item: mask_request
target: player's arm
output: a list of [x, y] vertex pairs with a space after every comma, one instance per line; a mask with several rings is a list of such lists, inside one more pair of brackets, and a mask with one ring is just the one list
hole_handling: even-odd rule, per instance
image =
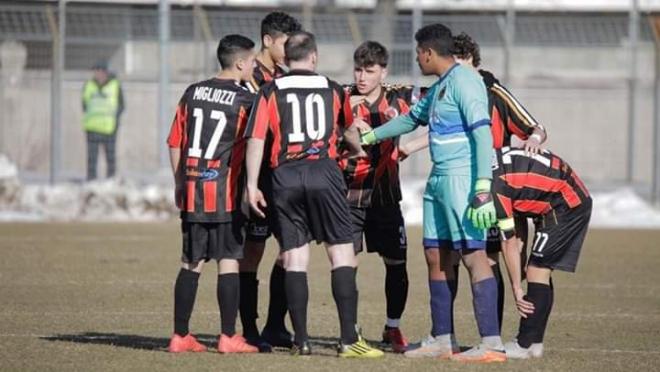
[[269, 114], [269, 104], [263, 92], [264, 91], [260, 91], [253, 106], [245, 133], [248, 138], [247, 142], [246, 157], [247, 185], [248, 201], [252, 210], [260, 217], [265, 217], [264, 209], [267, 205], [264, 196], [258, 186], [259, 175], [264, 153], [265, 141], [270, 121]]
[[496, 96], [500, 100], [506, 105], [508, 110], [510, 119], [507, 124], [509, 131], [525, 141], [525, 148], [528, 152], [537, 153], [541, 150], [541, 145], [547, 140], [547, 133], [545, 129], [526, 109], [513, 94], [504, 87], [495, 82], [490, 89]]
[[427, 133], [409, 141], [404, 144], [399, 145], [398, 151], [399, 153], [399, 160], [403, 161], [409, 156], [414, 153], [426, 148], [429, 146], [429, 137], [428, 133]]
[[490, 116], [488, 110], [488, 100], [486, 90], [482, 80], [465, 78], [459, 81], [461, 85], [455, 86], [459, 110], [467, 122], [468, 129], [467, 134], [472, 139], [476, 161], [476, 170], [477, 180], [473, 189], [474, 196], [468, 210], [468, 217], [476, 228], [483, 229], [491, 227], [496, 221], [495, 209], [490, 191], [491, 190], [493, 145], [492, 134], [490, 128]]
[[362, 143], [369, 145], [385, 139], [399, 136], [411, 132], [421, 125], [428, 125], [429, 119], [429, 112], [431, 107], [432, 99], [435, 96], [433, 92], [427, 92], [429, 93], [413, 106], [408, 114], [398, 116], [381, 126], [362, 135]]
[[187, 122], [187, 110], [186, 96], [185, 92], [178, 105], [171, 127], [170, 132], [167, 139], [167, 143], [169, 150], [170, 161], [175, 185], [175, 194], [174, 196], [176, 205], [180, 207], [182, 200], [181, 196], [183, 191], [184, 175], [184, 170], [181, 159], [181, 151], [184, 144], [184, 140]]
[[367, 155], [361, 146], [360, 135], [360, 126], [357, 122], [361, 119], [354, 119], [350, 93], [345, 89], [342, 88], [337, 91], [341, 100], [342, 104], [339, 110], [338, 117], [338, 123], [343, 129], [343, 139], [349, 150], [349, 157], [353, 158], [360, 157], [366, 157]]
[[497, 225], [500, 231], [502, 248], [502, 254], [506, 267], [517, 309], [520, 315], [525, 318], [534, 311], [534, 305], [524, 299], [524, 292], [522, 288], [521, 265], [521, 252], [522, 242], [516, 235], [515, 225], [513, 215], [513, 207], [511, 198], [506, 195], [502, 184], [496, 181], [492, 191], [498, 221]]

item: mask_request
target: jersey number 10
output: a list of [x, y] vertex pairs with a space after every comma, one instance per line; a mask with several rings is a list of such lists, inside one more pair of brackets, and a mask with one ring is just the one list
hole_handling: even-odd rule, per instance
[[[307, 137], [313, 140], [318, 140], [324, 138], [326, 131], [326, 126], [325, 103], [322, 96], [317, 93], [311, 93], [306, 96], [305, 101], [305, 120], [306, 124], [305, 128]], [[302, 127], [300, 102], [297, 95], [293, 93], [289, 93], [286, 97], [287, 101], [291, 106], [292, 117], [293, 133], [288, 133], [288, 143], [297, 143], [304, 142], [306, 137]], [[314, 115], [315, 110], [317, 114], [316, 119]]]
[[[210, 118], [216, 121], [216, 126], [208, 145], [204, 154], [204, 159], [212, 159], [214, 155], [219, 143], [226, 126], [227, 122], [226, 116], [224, 112], [216, 110], [212, 110], [210, 114]], [[194, 108], [193, 115], [195, 119], [192, 146], [188, 151], [188, 157], [198, 158], [202, 158], [202, 150], [200, 147], [202, 128], [204, 119], [204, 111], [200, 108]]]

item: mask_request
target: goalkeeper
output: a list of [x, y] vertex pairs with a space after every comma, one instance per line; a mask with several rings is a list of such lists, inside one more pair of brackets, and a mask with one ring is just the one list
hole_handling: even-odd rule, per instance
[[[486, 255], [486, 231], [495, 221], [495, 208], [489, 191], [492, 177], [491, 163], [493, 148], [487, 94], [482, 78], [472, 70], [456, 63], [453, 54], [453, 38], [450, 30], [440, 23], [420, 28], [415, 34], [418, 64], [423, 74], [440, 76], [424, 97], [413, 107], [409, 114], [400, 116], [377, 128], [363, 134], [363, 144], [368, 145], [413, 131], [420, 125], [429, 125], [430, 148], [433, 165], [424, 194], [424, 248], [428, 271], [432, 325], [431, 335], [405, 353], [409, 357], [430, 357], [469, 362], [497, 362], [506, 360], [500, 336], [497, 312], [497, 285]], [[475, 316], [482, 340], [479, 345], [461, 353], [452, 337], [453, 306], [451, 285], [456, 285], [450, 255], [451, 251], [459, 251], [471, 278]]]

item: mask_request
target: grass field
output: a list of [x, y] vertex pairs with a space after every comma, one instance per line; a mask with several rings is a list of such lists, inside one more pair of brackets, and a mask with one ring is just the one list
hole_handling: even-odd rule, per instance
[[[505, 365], [471, 366], [433, 360], [409, 360], [389, 352], [381, 361], [347, 361], [335, 357], [334, 344], [338, 331], [336, 311], [330, 292], [329, 266], [322, 248], [314, 249], [311, 263], [309, 324], [315, 355], [307, 358], [292, 358], [285, 352], [247, 356], [224, 356], [214, 352], [190, 355], [172, 355], [165, 352], [172, 325], [172, 291], [180, 255], [178, 225], [174, 222], [157, 224], [0, 224], [0, 300], [0, 370], [203, 370], [226, 371], [249, 370], [356, 370], [419, 371], [432, 369], [514, 371], [530, 370], [647, 371], [660, 370], [660, 231], [616, 231], [594, 230], [589, 234], [576, 275], [556, 273], [555, 304], [545, 341], [546, 355], [543, 360], [509, 362]], [[401, 327], [413, 341], [427, 334], [429, 327], [428, 295], [419, 229], [411, 228], [409, 232], [410, 297]], [[366, 338], [378, 341], [384, 317], [383, 281], [384, 271], [377, 256], [363, 254], [358, 278], [360, 291], [360, 322]], [[213, 345], [220, 324], [215, 297], [216, 268], [209, 265], [202, 276], [191, 327], [209, 346]], [[464, 345], [474, 344], [478, 337], [472, 314], [470, 290], [463, 271], [456, 316], [459, 341]], [[275, 248], [268, 249], [261, 272], [260, 314], [266, 312], [268, 269], [274, 260]], [[507, 301], [503, 335], [506, 341], [514, 336], [517, 325], [513, 304]]]

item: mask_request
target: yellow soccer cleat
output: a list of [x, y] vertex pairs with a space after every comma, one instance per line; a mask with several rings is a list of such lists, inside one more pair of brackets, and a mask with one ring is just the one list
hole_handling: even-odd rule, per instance
[[384, 352], [380, 350], [371, 346], [358, 334], [358, 341], [352, 344], [348, 345], [340, 345], [338, 352], [338, 356], [342, 358], [379, 358], [384, 356]]

